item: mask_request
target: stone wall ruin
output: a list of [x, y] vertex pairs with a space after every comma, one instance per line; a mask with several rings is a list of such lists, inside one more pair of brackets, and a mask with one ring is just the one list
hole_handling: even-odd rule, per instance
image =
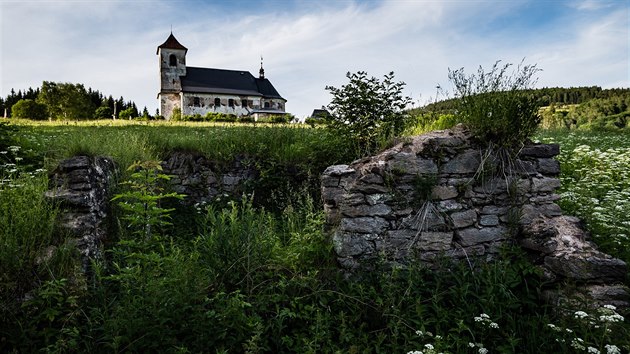
[[559, 145], [532, 144], [525, 146], [515, 158], [509, 158], [505, 150], [481, 147], [461, 125], [450, 130], [438, 131], [414, 137], [374, 156], [345, 165], [330, 166], [322, 175], [322, 195], [327, 222], [340, 266], [350, 272], [368, 267], [373, 260], [383, 260], [392, 265], [405, 265], [412, 261], [431, 266], [442, 257], [470, 262], [490, 261], [498, 257], [501, 247], [509, 243], [518, 244], [530, 254], [534, 264], [542, 269], [548, 281], [557, 282], [567, 279], [580, 285], [580, 289], [587, 297], [624, 307], [628, 306], [628, 291], [621, 285], [627, 273], [626, 263], [597, 250], [576, 218], [562, 215], [560, 207], [555, 203], [560, 197], [553, 192], [560, 187], [560, 165], [554, 158], [559, 152]]

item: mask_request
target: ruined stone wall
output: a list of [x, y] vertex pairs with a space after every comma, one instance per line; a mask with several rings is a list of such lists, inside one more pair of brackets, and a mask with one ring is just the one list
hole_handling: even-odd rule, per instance
[[[585, 292], [604, 283], [621, 283], [627, 272], [626, 263], [598, 251], [588, 239], [577, 218], [563, 216], [560, 208], [555, 202], [560, 198], [554, 192], [559, 186], [560, 165], [553, 157], [559, 154], [559, 145], [532, 144], [523, 148], [516, 158], [509, 158], [505, 151], [498, 149], [485, 149], [475, 143], [463, 126], [451, 130], [439, 131], [415, 137], [375, 156], [345, 165], [330, 166], [322, 175], [322, 194], [327, 222], [340, 266], [351, 271], [364, 268], [377, 258], [392, 264], [406, 264], [412, 261], [431, 266], [441, 256], [472, 263], [495, 259], [505, 243], [517, 244], [526, 249], [551, 282], [569, 279], [585, 285]], [[617, 292], [619, 306], [626, 300], [620, 287]]]

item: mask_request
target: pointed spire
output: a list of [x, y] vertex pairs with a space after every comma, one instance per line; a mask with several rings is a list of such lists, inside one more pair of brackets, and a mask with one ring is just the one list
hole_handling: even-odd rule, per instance
[[263, 58], [261, 54], [261, 67], [259, 71], [259, 77], [260, 79], [264, 79], [265, 78], [264, 73], [263, 62]]
[[[179, 49], [183, 50], [187, 52], [187, 48], [180, 44], [178, 41], [171, 32], [171, 33], [165, 42], [159, 46], [158, 47], [158, 51], [160, 47], [161, 48], [175, 49]], [[157, 50], [156, 53], [157, 55]]]

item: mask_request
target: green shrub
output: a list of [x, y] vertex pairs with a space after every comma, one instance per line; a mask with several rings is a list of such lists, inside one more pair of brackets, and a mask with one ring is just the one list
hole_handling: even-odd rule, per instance
[[498, 60], [488, 72], [480, 66], [476, 74], [466, 75], [463, 68], [456, 70], [449, 70], [449, 78], [454, 85], [455, 95], [459, 100], [458, 114], [462, 122], [466, 124], [473, 134], [482, 142], [495, 144], [501, 147], [518, 148], [535, 132], [541, 119], [538, 110], [537, 102], [533, 95], [524, 91], [532, 87], [536, 80], [534, 76], [540, 70], [534, 65], [518, 65], [514, 71], [509, 72], [510, 64], [500, 65]]
[[43, 120], [48, 119], [49, 115], [48, 114], [47, 106], [30, 99], [21, 99], [11, 107], [12, 117], [17, 118], [24, 118], [38, 120]]

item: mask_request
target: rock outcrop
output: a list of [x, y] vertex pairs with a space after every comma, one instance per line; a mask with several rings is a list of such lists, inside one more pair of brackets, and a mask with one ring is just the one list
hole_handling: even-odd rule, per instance
[[[450, 130], [438, 131], [415, 137], [375, 156], [344, 165], [331, 166], [322, 174], [322, 194], [327, 222], [340, 266], [351, 272], [369, 265], [372, 260], [380, 259], [393, 264], [406, 264], [412, 261], [432, 266], [438, 258], [444, 257], [471, 262], [492, 260], [499, 256], [500, 248], [508, 242], [519, 245], [525, 249], [551, 282], [559, 283], [566, 279], [576, 283], [587, 293], [595, 291], [600, 300], [627, 307], [629, 299], [627, 289], [612, 284], [621, 283], [627, 273], [626, 263], [601, 252], [592, 244], [577, 218], [562, 215], [560, 207], [555, 203], [560, 197], [553, 192], [560, 187], [560, 164], [553, 158], [559, 154], [559, 145], [533, 144], [526, 146], [514, 157], [502, 149], [484, 148], [475, 143], [463, 126]], [[608, 290], [616, 299], [604, 299]]]

